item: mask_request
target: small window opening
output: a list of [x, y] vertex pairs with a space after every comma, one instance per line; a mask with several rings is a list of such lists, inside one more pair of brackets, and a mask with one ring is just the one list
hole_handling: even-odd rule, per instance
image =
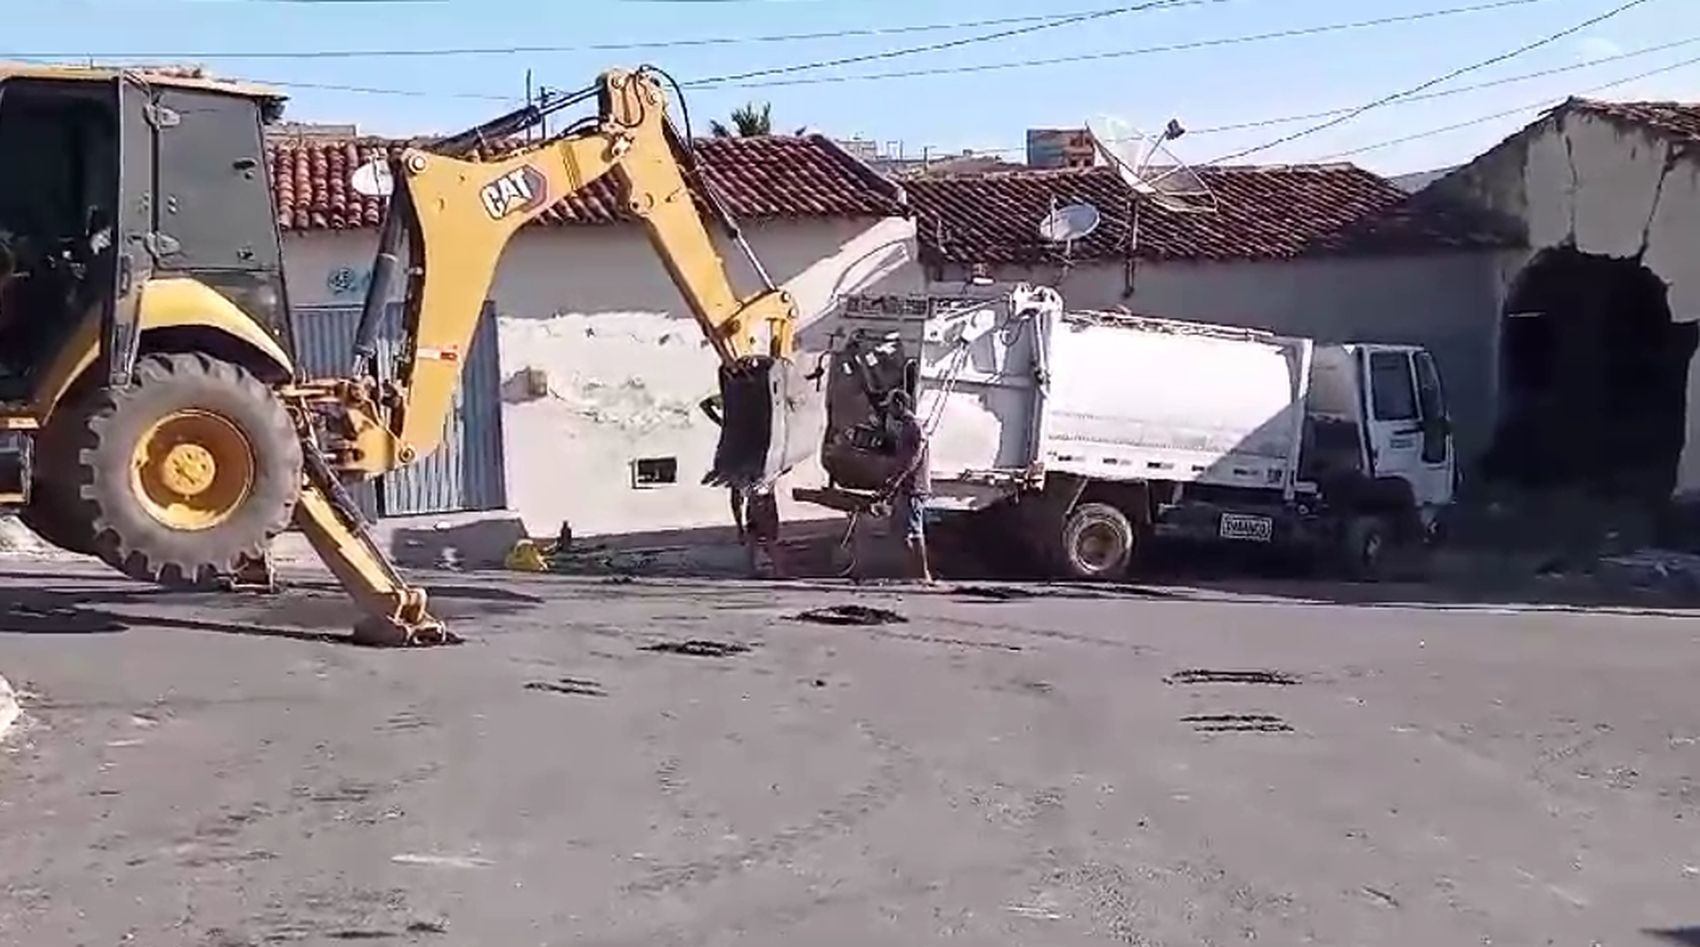
[[678, 464], [676, 457], [638, 458], [632, 462], [633, 478], [633, 487], [638, 489], [677, 484]]

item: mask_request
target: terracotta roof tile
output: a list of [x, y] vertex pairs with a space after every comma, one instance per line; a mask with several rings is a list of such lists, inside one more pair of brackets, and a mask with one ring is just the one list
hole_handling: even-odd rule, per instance
[[[737, 217], [744, 219], [893, 216], [904, 214], [902, 191], [822, 136], [774, 137], [699, 140], [696, 146], [704, 176]], [[356, 141], [274, 140], [268, 144], [274, 194], [280, 227], [287, 231], [357, 229], [380, 224], [384, 201], [364, 198], [352, 190], [350, 177], [356, 167], [388, 150], [397, 152], [408, 142], [364, 138]], [[538, 222], [556, 225], [606, 224], [628, 219], [613, 179], [606, 177], [555, 205]]]
[[1700, 104], [1667, 101], [1629, 102], [1611, 102], [1579, 98], [1573, 98], [1560, 108], [1566, 107], [1591, 112], [1619, 122], [1646, 127], [1665, 135], [1700, 145]]
[[[1387, 253], [1506, 245], [1515, 237], [1484, 213], [1432, 197], [1416, 198], [1370, 172], [1348, 165], [1203, 168], [1200, 173], [1215, 195], [1218, 208], [1214, 213], [1175, 213], [1143, 202], [1138, 215], [1138, 256], [1148, 259], [1226, 260], [1290, 258], [1313, 253]], [[1104, 216], [1099, 229], [1074, 246], [1074, 260], [1122, 259], [1129, 244], [1132, 190], [1108, 167], [915, 179], [903, 184], [918, 217], [923, 256], [938, 262], [1037, 263], [1057, 260], [1057, 248], [1040, 240], [1035, 227], [1053, 205], [1094, 204]]]

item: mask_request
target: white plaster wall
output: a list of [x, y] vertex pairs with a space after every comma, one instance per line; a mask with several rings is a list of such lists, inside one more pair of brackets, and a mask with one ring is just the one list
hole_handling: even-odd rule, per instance
[[[1276, 262], [1140, 263], [1133, 296], [1125, 296], [1126, 277], [1123, 265], [1094, 264], [1074, 268], [1059, 282], [1056, 268], [1005, 268], [992, 274], [996, 280], [1047, 282], [1059, 286], [1071, 309], [1110, 309], [1120, 306], [1148, 315], [1262, 328], [1327, 341], [1383, 342], [1425, 345], [1436, 355], [1455, 422], [1458, 450], [1467, 463], [1487, 447], [1493, 425], [1498, 317], [1501, 298], [1498, 258], [1490, 252], [1393, 257], [1323, 258]], [[948, 270], [934, 288], [940, 292], [960, 291], [962, 273]]]
[[[1637, 257], [1668, 286], [1671, 312], [1676, 322], [1700, 321], [1700, 161], [1675, 155], [1665, 139], [1577, 110], [1550, 118], [1480, 159], [1441, 187], [1465, 195], [1524, 221], [1532, 250], [1506, 269], [1501, 282], [1508, 287], [1528, 258], [1541, 249], [1572, 243], [1582, 252], [1620, 257]], [[1678, 469], [1678, 493], [1700, 492], [1700, 357], [1691, 362], [1687, 404], [1688, 435]]]
[[[524, 230], [503, 257], [490, 294], [497, 307], [503, 378], [529, 367], [545, 371], [550, 393], [539, 399], [520, 398], [518, 384], [510, 384], [503, 414], [510, 504], [534, 533], [553, 534], [567, 520], [577, 535], [638, 532], [730, 524], [726, 491], [699, 485], [711, 462], [717, 429], [696, 406], [715, 390], [716, 360], [643, 234], [633, 226]], [[804, 357], [810, 359], [832, 327], [826, 316], [837, 296], [851, 292], [917, 292], [924, 287], [911, 220], [802, 220], [746, 225], [746, 234], [773, 279], [793, 294], [799, 306]], [[357, 304], [375, 241], [374, 232], [295, 234], [284, 241], [291, 300], [294, 305]], [[679, 484], [634, 490], [629, 464], [638, 457], [677, 457]], [[825, 481], [817, 464], [796, 470], [781, 490], [783, 510], [789, 518], [825, 515], [820, 508], [790, 503], [789, 489]], [[754, 290], [758, 279], [734, 248], [721, 247], [738, 287]], [[344, 268], [354, 268], [355, 280], [331, 278]]]

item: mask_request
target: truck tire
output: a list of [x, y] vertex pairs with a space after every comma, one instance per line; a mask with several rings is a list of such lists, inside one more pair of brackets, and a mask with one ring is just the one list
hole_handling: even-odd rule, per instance
[[302, 453], [291, 418], [270, 389], [241, 367], [201, 354], [156, 354], [138, 361], [132, 386], [98, 393], [79, 431], [78, 507], [92, 527], [94, 554], [132, 578], [170, 586], [205, 587], [236, 570], [244, 559], [260, 559], [271, 539], [288, 527], [302, 486]]
[[1127, 516], [1114, 506], [1104, 503], [1091, 502], [1078, 504], [1063, 520], [1057, 559], [1058, 570], [1064, 578], [1093, 581], [1121, 578], [1127, 571], [1132, 560], [1137, 540], [1135, 529]]
[[1392, 551], [1393, 538], [1388, 519], [1373, 515], [1358, 515], [1350, 518], [1344, 526], [1340, 553], [1341, 571], [1348, 580], [1359, 582], [1375, 582], [1384, 578], [1388, 556]]
[[22, 522], [49, 543], [67, 551], [87, 555], [94, 554], [93, 529], [79, 503], [79, 479], [76, 474], [79, 453], [78, 436], [87, 414], [86, 402], [68, 400], [59, 405], [35, 440], [30, 501], [19, 514]]

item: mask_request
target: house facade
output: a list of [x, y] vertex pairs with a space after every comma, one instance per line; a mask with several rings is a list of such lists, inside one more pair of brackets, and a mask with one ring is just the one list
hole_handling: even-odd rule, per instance
[[1700, 498], [1700, 369], [1693, 355], [1700, 337], [1700, 105], [1663, 102], [1617, 103], [1571, 99], [1468, 164], [1435, 181], [1424, 193], [1474, 202], [1513, 224], [1521, 247], [1503, 258], [1497, 275], [1501, 304], [1496, 313], [1500, 416], [1489, 468], [1500, 479], [1537, 488], [1572, 488], [1596, 495], [1662, 500], [1667, 497]]
[[[726, 490], [699, 484], [711, 461], [718, 431], [698, 407], [715, 390], [717, 361], [639, 225], [625, 214], [612, 182], [605, 179], [564, 200], [512, 239], [489, 293], [489, 316], [473, 346], [454, 424], [479, 427], [451, 437], [428, 476], [411, 471], [389, 485], [390, 513], [425, 513], [467, 508], [511, 508], [535, 534], [553, 535], [566, 521], [577, 536], [723, 525], [730, 521]], [[798, 300], [805, 350], [829, 333], [835, 298], [850, 292], [920, 292], [924, 284], [903, 192], [823, 137], [706, 140], [697, 146], [704, 175], [729, 207], [770, 276]], [[274, 141], [271, 162], [299, 349], [335, 372], [365, 292], [383, 206], [352, 191], [350, 175], [361, 163], [396, 145], [392, 141]], [[731, 241], [716, 237], [738, 288], [753, 293], [761, 282]], [[812, 466], [792, 474], [796, 486], [825, 478]]]
[[[1101, 167], [906, 181], [930, 284], [938, 291], [959, 290], [976, 267], [997, 282], [1039, 282], [1058, 286], [1070, 308], [1114, 310], [1259, 328], [1322, 340], [1422, 344], [1436, 355], [1454, 419], [1456, 448], [1465, 464], [1485, 451], [1493, 428], [1499, 276], [1515, 237], [1490, 214], [1453, 202], [1410, 195], [1385, 179], [1350, 165], [1205, 168], [1199, 174], [1216, 199], [1212, 212], [1174, 212], [1140, 198], [1112, 170]], [[1094, 232], [1066, 246], [1042, 239], [1037, 225], [1053, 208], [1090, 203], [1102, 219]]]

